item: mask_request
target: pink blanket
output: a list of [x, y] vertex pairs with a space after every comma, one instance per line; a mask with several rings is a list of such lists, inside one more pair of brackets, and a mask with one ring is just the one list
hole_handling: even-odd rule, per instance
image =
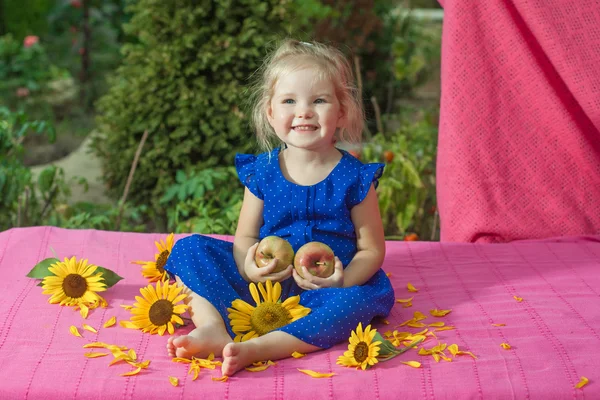
[[[394, 327], [420, 311], [429, 317], [423, 323], [443, 322], [457, 329], [437, 332], [437, 340], [430, 338], [424, 347], [430, 348], [438, 343], [457, 344], [461, 350], [471, 351], [478, 359], [463, 354], [447, 361], [435, 362], [432, 356], [420, 356], [415, 349], [366, 371], [339, 367], [335, 362], [346, 348], [345, 344], [298, 359], [282, 360], [262, 373], [242, 371], [226, 382], [212, 381], [221, 371], [203, 371], [195, 382], [187, 373], [188, 365], [171, 362], [165, 351], [166, 338], [120, 327], [102, 328], [102, 324], [115, 315], [118, 320], [128, 319], [129, 313], [119, 305], [133, 303], [134, 296], [146, 282], [133, 260], [153, 260], [155, 241], [167, 235], [125, 233], [37, 227], [0, 232], [0, 370], [0, 399], [304, 399], [338, 398], [343, 399], [438, 398], [533, 399], [600, 398], [600, 360], [597, 350], [600, 344], [600, 237], [565, 238], [554, 241], [531, 241], [497, 245], [423, 242], [388, 242], [385, 270], [390, 273], [398, 299], [414, 298], [409, 309], [397, 303], [388, 319], [389, 326], [380, 321], [375, 326], [382, 332], [393, 330], [416, 332], [422, 328]], [[50, 304], [36, 281], [24, 276], [41, 259], [53, 256], [50, 246], [61, 256], [87, 257], [91, 262], [112, 269], [126, 279], [104, 293], [110, 307], [93, 310], [86, 321], [72, 309]], [[123, 377], [119, 375], [133, 368], [127, 365], [107, 366], [111, 357], [85, 359], [83, 344], [100, 341], [134, 348], [141, 360], [151, 360], [150, 367], [137, 376]], [[97, 334], [81, 330], [83, 338], [73, 337], [68, 326], [84, 323], [100, 329]], [[330, 378], [315, 379], [299, 372], [298, 368], [337, 374]], [[429, 309], [452, 309], [447, 316], [438, 318], [429, 315]], [[582, 389], [574, 388], [583, 375], [591, 382]], [[401, 361], [419, 361], [423, 365], [417, 369], [405, 365]], [[169, 384], [169, 376], [180, 378], [179, 387]], [[406, 291], [408, 281], [418, 289], [417, 294]], [[504, 350], [501, 343], [507, 343], [513, 348]]]
[[600, 16], [598, 0], [538, 0], [518, 1], [496, 0], [442, 0], [445, 9], [442, 48], [442, 88], [437, 177], [442, 241], [503, 242], [520, 239], [600, 233], [600, 101]]

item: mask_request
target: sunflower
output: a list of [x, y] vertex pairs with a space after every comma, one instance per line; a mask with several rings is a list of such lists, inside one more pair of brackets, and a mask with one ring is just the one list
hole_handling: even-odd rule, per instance
[[179, 315], [183, 313], [187, 310], [188, 306], [184, 304], [175, 304], [186, 298], [187, 294], [180, 294], [184, 287], [175, 283], [171, 285], [167, 282], [157, 281], [154, 287], [152, 284], [139, 290], [143, 297], [135, 296], [136, 302], [130, 311], [133, 315], [130, 320], [138, 329], [151, 334], [157, 333], [162, 336], [168, 330], [169, 334], [174, 334], [174, 327], [173, 323], [177, 323], [183, 326], [183, 321]]
[[348, 350], [341, 356], [339, 356], [336, 363], [343, 366], [362, 368], [364, 370], [368, 367], [372, 366], [378, 362], [377, 356], [379, 355], [381, 341], [372, 341], [377, 332], [376, 329], [371, 329], [371, 325], [368, 325], [363, 334], [362, 325], [360, 322], [356, 329], [356, 333], [352, 331], [349, 343]]
[[[252, 297], [256, 304], [255, 308], [241, 299], [237, 299], [232, 302], [232, 308], [228, 308], [230, 323], [233, 331], [236, 335], [234, 341], [238, 342], [248, 340], [265, 334], [299, 319], [309, 314], [311, 310], [299, 304], [300, 296], [289, 297], [282, 304], [280, 300], [281, 290], [281, 286], [278, 282], [273, 285], [269, 279], [264, 288], [262, 283], [258, 282], [258, 289], [256, 283], [250, 283], [249, 287]], [[263, 301], [262, 302], [258, 291], [262, 294]]]
[[63, 262], [59, 261], [51, 265], [48, 269], [53, 275], [45, 277], [42, 282], [43, 294], [50, 294], [49, 303], [70, 306], [80, 306], [94, 308], [107, 303], [97, 292], [106, 291], [106, 286], [102, 272], [94, 273], [97, 269], [97, 265], [89, 264], [87, 259], [82, 259], [78, 261], [75, 256], [69, 259], [65, 257]]
[[166, 243], [162, 240], [159, 242], [155, 241], [155, 244], [159, 252], [155, 254], [155, 261], [134, 261], [135, 264], [143, 265], [142, 270], [142, 274], [152, 282], [168, 279], [168, 274], [164, 267], [173, 248], [174, 244], [174, 234], [172, 233], [167, 236]]

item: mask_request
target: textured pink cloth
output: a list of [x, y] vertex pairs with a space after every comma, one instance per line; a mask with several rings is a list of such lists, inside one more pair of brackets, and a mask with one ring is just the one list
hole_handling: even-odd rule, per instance
[[[459, 356], [451, 362], [435, 362], [431, 356], [419, 356], [415, 349], [364, 372], [341, 367], [334, 363], [347, 347], [343, 344], [296, 359], [282, 360], [267, 370], [257, 373], [242, 371], [224, 383], [210, 380], [220, 375], [220, 370], [203, 370], [195, 382], [187, 372], [188, 365], [172, 362], [166, 354], [166, 338], [120, 327], [102, 328], [102, 324], [114, 315], [119, 320], [127, 319], [130, 314], [119, 305], [134, 303], [134, 297], [146, 282], [134, 260], [152, 260], [155, 252], [154, 241], [167, 235], [123, 233], [38, 227], [0, 232], [0, 341], [0, 399], [302, 399], [460, 399], [473, 398], [496, 399], [589, 399], [600, 398], [600, 358], [596, 355], [600, 342], [600, 237], [575, 238], [492, 245], [484, 244], [418, 242], [388, 242], [384, 268], [390, 274], [398, 299], [414, 298], [412, 308], [403, 308], [398, 302], [388, 318], [389, 326], [380, 322], [375, 325], [382, 332], [393, 330], [416, 332], [422, 328], [395, 327], [420, 311], [428, 316], [424, 323], [442, 321], [457, 328], [436, 333], [440, 343], [457, 343], [460, 349], [473, 352], [478, 358]], [[92, 311], [86, 321], [70, 308], [49, 304], [40, 287], [25, 275], [37, 262], [52, 255], [50, 246], [61, 256], [76, 256], [111, 269], [126, 278], [104, 293], [110, 307]], [[141, 360], [151, 360], [150, 367], [137, 376], [123, 377], [118, 375], [132, 369], [129, 365], [107, 366], [112, 356], [94, 359], [85, 358], [83, 344], [99, 341], [133, 347]], [[315, 379], [299, 372], [297, 368], [336, 373], [332, 378]], [[433, 308], [453, 310], [445, 318], [435, 318], [428, 314]], [[68, 332], [71, 325], [79, 326], [84, 338], [74, 337]], [[583, 375], [591, 382], [581, 390], [573, 388]], [[400, 362], [411, 360], [421, 361], [422, 367], [416, 370]], [[84, 322], [100, 330], [96, 335], [80, 328]], [[169, 376], [180, 378], [179, 387], [170, 386]], [[420, 290], [411, 294], [406, 288], [408, 281]], [[438, 342], [430, 338], [424, 347], [430, 348]], [[511, 351], [499, 347], [502, 342], [512, 345]], [[512, 296], [523, 297], [519, 303]], [[492, 323], [506, 323], [496, 328]], [[182, 328], [177, 335], [190, 329]]]
[[540, 0], [518, 1], [496, 0], [449, 0], [442, 2], [445, 8], [442, 47], [442, 88], [437, 177], [437, 185], [442, 241], [487, 242], [503, 242], [520, 239], [600, 233], [600, 8], [598, 0]]

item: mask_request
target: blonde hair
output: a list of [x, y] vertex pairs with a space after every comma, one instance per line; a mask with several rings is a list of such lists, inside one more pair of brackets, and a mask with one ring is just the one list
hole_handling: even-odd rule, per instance
[[268, 55], [255, 75], [256, 82], [252, 85], [250, 94], [251, 110], [251, 121], [255, 129], [259, 146], [262, 150], [271, 151], [272, 143], [277, 137], [267, 118], [267, 109], [273, 96], [276, 83], [282, 75], [295, 71], [307, 68], [316, 68], [320, 73], [320, 78], [330, 80], [334, 85], [336, 96], [345, 115], [346, 122], [345, 127], [341, 128], [336, 136], [337, 139], [351, 143], [360, 143], [365, 117], [360, 94], [355, 84], [351, 66], [342, 52], [330, 46], [314, 42], [308, 43], [290, 39], [286, 39], [273, 52]]

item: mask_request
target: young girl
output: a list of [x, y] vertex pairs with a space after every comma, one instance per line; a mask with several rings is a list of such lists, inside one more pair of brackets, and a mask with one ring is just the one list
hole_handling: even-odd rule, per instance
[[[264, 63], [253, 112], [253, 118], [259, 143], [268, 151], [257, 156], [237, 154], [235, 162], [239, 177], [246, 189], [233, 244], [198, 234], [177, 241], [165, 268], [188, 288], [191, 317], [196, 327], [189, 335], [168, 339], [168, 355], [182, 357], [206, 357], [210, 352], [223, 356], [222, 373], [229, 376], [254, 362], [289, 357], [294, 351], [305, 353], [327, 348], [346, 340], [360, 322], [366, 326], [375, 316], [387, 316], [394, 303], [394, 294], [389, 279], [380, 268], [385, 256], [385, 242], [375, 189], [384, 164], [363, 164], [347, 152], [335, 147], [336, 141], [360, 142], [364, 120], [364, 114], [349, 64], [341, 52], [325, 45], [286, 40]], [[243, 342], [234, 342], [227, 309], [236, 298], [253, 304], [248, 282], [267, 282], [281, 282], [281, 300], [300, 294], [300, 304], [311, 310], [309, 314], [276, 330]], [[274, 272], [276, 261], [261, 269], [253, 262], [259, 240], [271, 234], [289, 240], [295, 252], [306, 242], [317, 241], [330, 245], [335, 254], [335, 273], [329, 278], [315, 277], [305, 271], [301, 277], [290, 264], [284, 271]], [[272, 139], [283, 145], [271, 150]]]

